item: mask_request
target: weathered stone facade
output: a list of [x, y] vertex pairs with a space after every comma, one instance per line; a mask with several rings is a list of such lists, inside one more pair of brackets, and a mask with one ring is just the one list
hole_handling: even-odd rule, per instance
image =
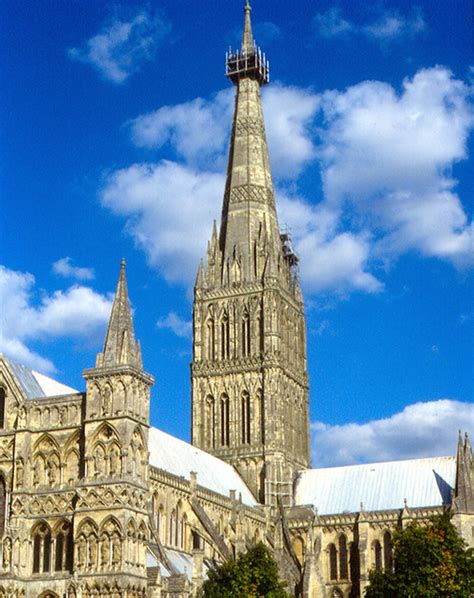
[[[200, 266], [195, 286], [192, 377], [192, 447], [149, 426], [150, 388], [154, 379], [143, 370], [140, 347], [135, 340], [123, 262], [103, 350], [97, 357], [95, 368], [85, 370], [86, 392], [75, 392], [0, 355], [0, 597], [32, 597], [187, 598], [196, 594], [211, 560], [226, 561], [261, 540], [272, 549], [292, 594], [306, 598], [349, 598], [363, 595], [370, 568], [392, 568], [391, 540], [393, 531], [413, 520], [425, 521], [433, 514], [450, 507], [456, 526], [472, 546], [474, 539], [474, 492], [472, 452], [468, 437], [459, 438], [457, 457], [402, 462], [401, 469], [390, 464], [355, 466], [344, 471], [309, 470], [308, 384], [303, 300], [288, 235], [280, 234], [270, 172], [259, 86], [268, 81], [268, 65], [253, 44], [248, 3], [242, 49], [228, 57], [228, 75], [238, 87], [220, 231], [215, 226], [205, 262]], [[401, 472], [388, 489], [372, 481], [379, 466], [383, 476], [393, 468]], [[162, 456], [167, 450], [173, 456], [167, 461]]]

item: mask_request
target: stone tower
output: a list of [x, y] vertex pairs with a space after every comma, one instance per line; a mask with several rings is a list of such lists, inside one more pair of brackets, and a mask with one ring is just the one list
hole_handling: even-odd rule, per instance
[[123, 590], [134, 587], [139, 595], [146, 590], [146, 548], [148, 540], [148, 441], [150, 388], [154, 379], [143, 370], [140, 346], [135, 340], [125, 274], [125, 263], [123, 259], [103, 351], [97, 355], [96, 368], [85, 370], [84, 375], [87, 382], [84, 421], [84, 475], [78, 486], [78, 499], [74, 520], [75, 555], [73, 560], [81, 580], [93, 582], [99, 574], [113, 573], [116, 584]]
[[308, 378], [306, 368], [306, 348], [304, 306], [297, 271], [297, 258], [292, 250], [289, 236], [280, 232], [277, 215], [264, 124], [260, 88], [269, 81], [269, 67], [264, 55], [253, 41], [250, 14], [251, 9], [247, 1], [245, 8], [245, 23], [241, 49], [227, 54], [227, 75], [236, 87], [235, 106], [220, 229], [214, 228], [208, 247], [206, 262], [200, 264], [195, 286], [193, 321], [192, 402], [192, 442], [235, 466], [256, 496], [265, 504], [290, 503], [293, 477], [296, 470], [309, 467]]

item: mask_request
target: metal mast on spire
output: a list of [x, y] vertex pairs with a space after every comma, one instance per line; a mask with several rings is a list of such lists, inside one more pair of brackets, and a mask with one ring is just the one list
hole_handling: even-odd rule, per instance
[[241, 48], [235, 51], [230, 48], [226, 55], [226, 76], [235, 84], [243, 77], [253, 78], [263, 85], [269, 83], [269, 63], [266, 59], [265, 55], [255, 43], [252, 33], [251, 20], [250, 14], [251, 8], [249, 0], [246, 0], [246, 4], [244, 9], [245, 17], [244, 29]]

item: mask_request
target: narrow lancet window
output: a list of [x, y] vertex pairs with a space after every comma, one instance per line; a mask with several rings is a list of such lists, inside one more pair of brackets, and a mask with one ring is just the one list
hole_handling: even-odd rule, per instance
[[230, 413], [230, 403], [228, 395], [223, 395], [221, 399], [221, 446], [229, 446], [230, 442], [230, 419], [229, 421]]

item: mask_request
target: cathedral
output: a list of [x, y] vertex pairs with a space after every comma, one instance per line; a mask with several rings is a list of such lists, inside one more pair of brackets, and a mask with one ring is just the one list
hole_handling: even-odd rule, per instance
[[461, 535], [472, 545], [474, 541], [474, 490], [472, 450], [467, 435], [459, 438], [456, 456], [315, 469], [311, 469], [309, 438], [309, 386], [306, 365], [306, 335], [303, 297], [298, 278], [297, 259], [288, 236], [280, 231], [270, 168], [260, 90], [269, 80], [269, 65], [252, 36], [250, 7], [247, 1], [241, 49], [227, 53], [226, 74], [237, 89], [220, 226], [214, 226], [207, 253], [197, 270], [193, 304], [192, 415], [190, 444], [149, 425], [150, 389], [155, 379], [144, 370], [139, 342], [135, 338], [123, 259], [104, 345], [93, 366], [84, 370], [86, 392], [71, 388], [0, 355], [0, 597], [31, 598], [190, 598], [195, 596], [212, 562], [226, 562], [261, 540], [272, 550], [290, 595], [307, 598], [346, 598], [363, 596], [370, 570], [392, 568], [392, 532], [412, 521], [422, 521], [448, 508]]

